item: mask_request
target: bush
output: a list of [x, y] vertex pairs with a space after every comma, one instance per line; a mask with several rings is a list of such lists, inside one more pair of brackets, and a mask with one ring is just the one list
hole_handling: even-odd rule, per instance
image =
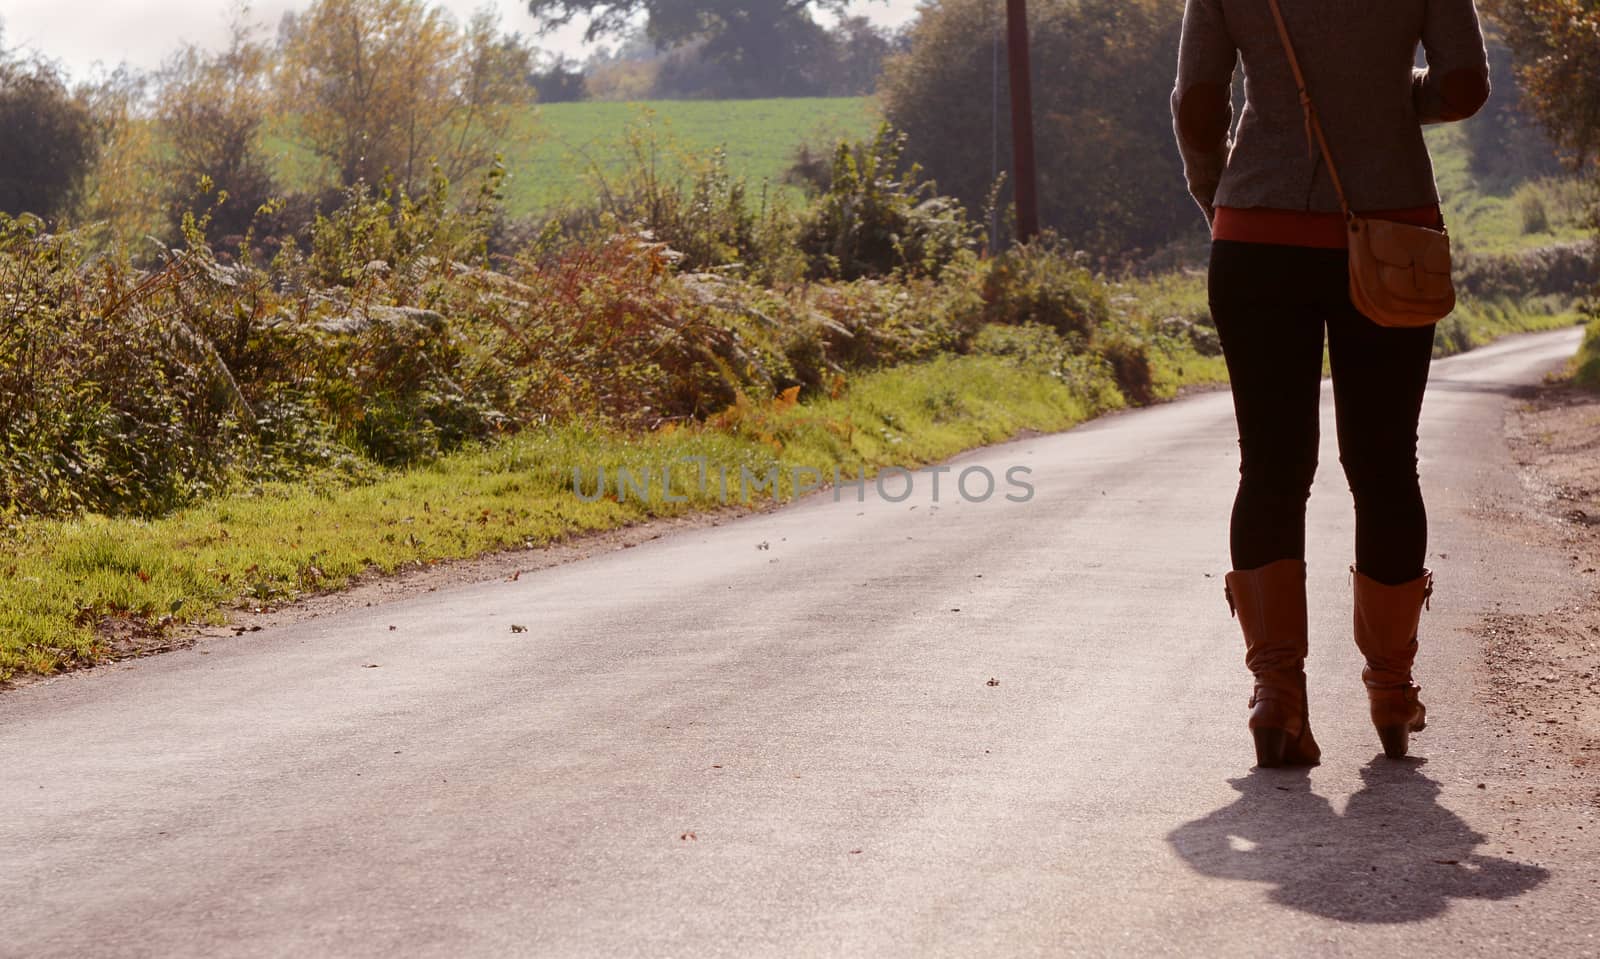
[[235, 23], [227, 50], [211, 54], [189, 44], [169, 60], [159, 75], [159, 88], [155, 104], [155, 122], [165, 148], [160, 163], [171, 227], [175, 233], [188, 215], [202, 212], [195, 209], [196, 193], [207, 194], [214, 187], [221, 194], [210, 203], [207, 234], [212, 242], [230, 241], [236, 246], [255, 224], [257, 211], [277, 195], [267, 155], [260, 142], [260, 131], [267, 118], [269, 105], [265, 79], [271, 55], [267, 47], [254, 41], [243, 24]]
[[1147, 405], [1156, 399], [1151, 366], [1146, 346], [1137, 338], [1126, 332], [1116, 334], [1102, 338], [1097, 350], [1110, 369], [1119, 390], [1129, 403], [1140, 406]]
[[1557, 295], [1576, 296], [1584, 294], [1600, 280], [1600, 256], [1593, 241], [1583, 241], [1549, 245], [1518, 253], [1490, 256], [1467, 254], [1458, 257], [1454, 273], [1459, 292], [1475, 297], [1487, 299]]
[[47, 219], [65, 212], [97, 157], [98, 140], [89, 107], [69, 93], [64, 78], [55, 66], [44, 60], [13, 60], [0, 48], [0, 213], [15, 215], [30, 212]]
[[936, 277], [958, 254], [975, 246], [975, 232], [959, 202], [936, 194], [935, 184], [922, 178], [920, 166], [904, 164], [905, 137], [884, 124], [871, 143], [840, 143], [835, 151], [827, 188], [817, 199], [800, 230], [799, 245], [809, 259], [811, 277], [850, 280], [902, 271], [915, 275]]
[[696, 272], [734, 268], [773, 282], [795, 279], [804, 271], [794, 247], [795, 217], [784, 203], [770, 201], [764, 187], [759, 197], [752, 197], [747, 181], [731, 173], [725, 150], [718, 148], [708, 158], [689, 156], [660, 134], [652, 122], [630, 128], [619, 146], [627, 162], [620, 175], [609, 178], [597, 172], [591, 177], [599, 203], [590, 208], [571, 211], [559, 219], [561, 233], [589, 242], [602, 242], [621, 229], [667, 245], [680, 272]]
[[1574, 381], [1580, 385], [1592, 389], [1600, 389], [1600, 318], [1596, 318], [1588, 324], [1582, 345], [1574, 362]]
[[356, 190], [345, 207], [320, 221], [309, 258], [290, 250], [267, 269], [249, 260], [224, 266], [205, 243], [201, 224], [190, 223], [186, 247], [163, 252], [165, 264], [152, 272], [136, 269], [126, 257], [94, 255], [81, 234], [46, 235], [38, 219], [0, 220], [0, 283], [15, 293], [0, 304], [0, 513], [52, 516], [82, 510], [154, 516], [247, 478], [285, 478], [330, 468], [356, 475], [368, 461], [384, 464], [415, 462], [492, 432], [502, 420], [481, 389], [461, 387], [456, 376], [466, 364], [457, 329], [425, 307], [454, 269], [472, 269], [458, 259], [478, 236], [470, 217], [446, 212], [442, 193], [418, 203], [399, 194], [391, 206]]
[[250, 454], [249, 413], [226, 367], [172, 295], [184, 282], [184, 269], [176, 263], [153, 275], [142, 275], [112, 261], [86, 268], [87, 251], [73, 234], [48, 236], [37, 219], [12, 220], [0, 214], [0, 280], [9, 295], [0, 299], [0, 514], [60, 514], [85, 509], [146, 514], [161, 511], [224, 486], [235, 465]]
[[1083, 255], [1063, 250], [1052, 236], [1031, 243], [1018, 246], [991, 260], [985, 274], [983, 288], [987, 319], [992, 322], [1018, 325], [1032, 323], [1046, 326], [1081, 347], [1087, 347], [1097, 332], [1109, 322], [1111, 315], [1110, 301], [1106, 290], [1085, 267]]
[[1525, 185], [1516, 192], [1515, 201], [1520, 218], [1522, 234], [1546, 233], [1550, 231], [1551, 219], [1543, 199], [1535, 189]]

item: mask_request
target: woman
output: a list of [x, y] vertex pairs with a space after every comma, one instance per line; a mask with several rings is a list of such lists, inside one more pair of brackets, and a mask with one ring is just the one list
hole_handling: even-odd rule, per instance
[[[1425, 561], [1427, 526], [1417, 471], [1417, 426], [1431, 359], [1433, 328], [1382, 328], [1356, 310], [1349, 299], [1345, 224], [1327, 166], [1313, 140], [1270, 0], [1188, 0], [1172, 107], [1189, 188], [1213, 228], [1208, 295], [1230, 374], [1242, 454], [1241, 480], [1232, 516], [1227, 598], [1241, 625], [1254, 684], [1249, 720], [1260, 765], [1315, 764], [1321, 755], [1309, 726], [1303, 665], [1307, 650], [1305, 511], [1316, 466], [1324, 335], [1331, 367], [1341, 461], [1355, 500], [1354, 630], [1374, 722], [1388, 756], [1405, 756], [1410, 733], [1423, 729], [1426, 715], [1411, 674], [1420, 614], [1433, 586]], [[1473, 0], [1277, 0], [1351, 205], [1358, 214], [1443, 229], [1436, 186], [1420, 125], [1464, 119], [1480, 109], [1489, 93], [1487, 56]], [[1231, 92], [1236, 58], [1245, 70], [1245, 104], [1235, 132]], [[1413, 69], [1419, 41], [1429, 68]]]

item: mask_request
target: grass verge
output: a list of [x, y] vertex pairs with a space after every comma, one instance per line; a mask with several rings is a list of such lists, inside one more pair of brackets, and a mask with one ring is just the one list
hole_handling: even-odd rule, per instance
[[1573, 380], [1577, 385], [1591, 389], [1600, 389], [1600, 317], [1589, 322], [1583, 342], [1573, 361]]
[[[1455, 312], [1437, 326], [1434, 357], [1443, 358], [1476, 349], [1507, 335], [1553, 330], [1578, 325], [1583, 319], [1578, 296], [1553, 294], [1540, 296], [1482, 298], [1462, 296]], [[1206, 297], [1206, 278], [1202, 272], [1192, 270], [1136, 280], [1122, 286], [1121, 294], [1151, 318], [1173, 318], [1195, 326], [1214, 330]]]
[[[793, 496], [796, 467], [810, 467], [831, 478], [834, 466], [850, 477], [891, 465], [915, 467], [1028, 430], [1059, 431], [1123, 403], [1108, 371], [1090, 364], [1074, 371], [991, 356], [962, 356], [862, 375], [842, 397], [799, 403], [791, 396], [764, 402], [742, 401], [704, 426], [637, 435], [567, 428], [537, 431], [356, 487], [272, 486], [232, 495], [152, 521], [98, 517], [26, 524], [14, 532], [0, 566], [0, 680], [21, 673], [46, 674], [115, 657], [123, 640], [155, 637], [184, 623], [220, 622], [231, 604], [279, 604], [309, 593], [337, 589], [366, 570], [389, 571], [515, 547], [538, 547], [576, 534], [718, 505], [723, 494], [715, 481], [699, 487], [697, 458], [734, 479], [733, 499], [742, 470], [759, 478], [778, 471], [776, 491], [751, 490], [755, 501]], [[645, 495], [616, 496], [617, 470], [654, 478]], [[610, 493], [587, 501], [603, 468]], [[673, 502], [661, 484], [662, 469], [670, 470]], [[584, 497], [574, 490], [574, 468], [581, 472]]]
[[1463, 298], [1454, 313], [1438, 325], [1435, 341], [1435, 357], [1444, 357], [1470, 351], [1507, 335], [1553, 330], [1577, 325], [1582, 319], [1574, 297], [1551, 295], [1519, 299], [1485, 299]]

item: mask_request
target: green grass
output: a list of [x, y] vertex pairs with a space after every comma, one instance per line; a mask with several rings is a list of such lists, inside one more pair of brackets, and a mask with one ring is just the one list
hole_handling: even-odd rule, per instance
[[1444, 357], [1466, 352], [1508, 335], [1552, 330], [1574, 326], [1581, 322], [1581, 315], [1571, 297], [1544, 296], [1519, 299], [1502, 299], [1486, 300], [1463, 298], [1454, 313], [1438, 325], [1435, 342], [1435, 357]]
[[[867, 139], [882, 120], [876, 101], [870, 98], [813, 98], [721, 101], [580, 102], [531, 106], [517, 119], [502, 149], [508, 166], [507, 209], [512, 216], [529, 215], [588, 200], [595, 195], [594, 174], [612, 178], [623, 170], [627, 156], [624, 146], [630, 133], [653, 135], [664, 166], [680, 159], [703, 159], [719, 147], [727, 152], [730, 170], [748, 180], [754, 193], [765, 182], [778, 194], [796, 198], [799, 190], [779, 183], [802, 143], [826, 152], [840, 139]], [[315, 157], [291, 141], [283, 127], [268, 136], [268, 149], [275, 157], [279, 174], [293, 187], [304, 188], [317, 182], [321, 170]]]
[[1135, 278], [1118, 283], [1114, 287], [1114, 303], [1154, 320], [1176, 317], [1193, 322], [1210, 322], [1206, 272], [1202, 269], [1191, 268], [1182, 270]]
[[1572, 363], [1573, 381], [1578, 385], [1591, 389], [1600, 389], [1600, 317], [1589, 322], [1583, 342]]
[[667, 101], [644, 103], [567, 103], [536, 106], [519, 128], [528, 145], [511, 163], [510, 204], [513, 213], [530, 212], [592, 196], [591, 170], [599, 169], [605, 176], [615, 176], [623, 168], [624, 154], [618, 147], [630, 130], [653, 131], [664, 148], [684, 151], [691, 159], [702, 159], [718, 148], [725, 150], [731, 169], [755, 186], [764, 182], [777, 185], [802, 143], [826, 152], [839, 140], [868, 138], [882, 120], [875, 101], [863, 98], [728, 101]]
[[[1551, 244], [1578, 241], [1590, 235], [1585, 226], [1584, 202], [1581, 185], [1574, 179], [1547, 179], [1505, 184], [1487, 182], [1471, 173], [1464, 133], [1459, 124], [1427, 128], [1427, 135], [1446, 219], [1456, 252], [1486, 255], [1508, 254]], [[1529, 229], [1525, 207], [1542, 206], [1547, 224], [1544, 229]]]
[[[1207, 295], [1207, 283], [1205, 273], [1193, 268], [1115, 282], [1112, 287], [1112, 302], [1118, 310], [1131, 317], [1136, 325], [1161, 330], [1167, 323], [1213, 330]], [[1170, 399], [1184, 387], [1226, 384], [1228, 380], [1226, 365], [1217, 343], [1204, 354], [1196, 351], [1194, 341], [1183, 342], [1157, 336], [1155, 349], [1150, 354], [1152, 378], [1156, 397]]]
[[[1059, 431], [1122, 402], [1105, 376], [1075, 382], [988, 356], [963, 356], [864, 375], [841, 397], [803, 403], [743, 402], [707, 426], [634, 436], [572, 428], [539, 431], [352, 488], [272, 487], [222, 498], [152, 522], [94, 516], [70, 522], [28, 523], [12, 533], [0, 571], [0, 678], [98, 662], [110, 654], [93, 625], [106, 618], [157, 631], [185, 623], [218, 621], [235, 602], [281, 603], [310, 592], [339, 588], [358, 573], [466, 557], [505, 548], [542, 546], [572, 535], [719, 504], [719, 483], [697, 488], [697, 466], [681, 463], [684, 457], [704, 457], [710, 468], [761, 476], [778, 466], [783, 499], [793, 492], [793, 466], [813, 467], [829, 477], [837, 464], [844, 472], [924, 464], [1028, 430]], [[589, 488], [602, 467], [612, 479], [620, 466], [637, 475], [673, 468], [673, 495], [688, 494], [685, 503], [666, 502], [658, 480], [646, 502], [632, 496], [584, 501], [572, 488], [575, 466]]]

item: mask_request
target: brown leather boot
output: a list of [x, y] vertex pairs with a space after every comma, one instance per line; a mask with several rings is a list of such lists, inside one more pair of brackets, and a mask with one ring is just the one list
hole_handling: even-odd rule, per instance
[[1317, 765], [1321, 753], [1309, 725], [1304, 664], [1308, 649], [1305, 562], [1297, 560], [1281, 560], [1253, 570], [1229, 572], [1226, 577], [1226, 596], [1245, 636], [1246, 664], [1256, 679], [1250, 705], [1249, 727], [1255, 742], [1258, 765], [1265, 768], [1286, 765]]
[[1393, 760], [1407, 756], [1410, 734], [1426, 728], [1426, 709], [1419, 699], [1420, 687], [1412, 678], [1412, 668], [1418, 648], [1418, 631], [1421, 612], [1429, 603], [1433, 587], [1432, 572], [1425, 570], [1420, 578], [1397, 586], [1388, 586], [1364, 575], [1351, 566], [1354, 585], [1354, 640], [1367, 661], [1362, 676], [1369, 695], [1371, 716], [1386, 755]]

